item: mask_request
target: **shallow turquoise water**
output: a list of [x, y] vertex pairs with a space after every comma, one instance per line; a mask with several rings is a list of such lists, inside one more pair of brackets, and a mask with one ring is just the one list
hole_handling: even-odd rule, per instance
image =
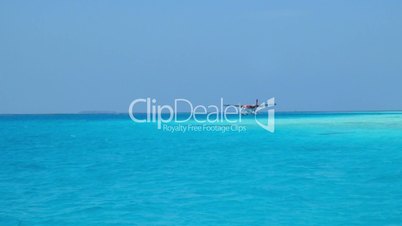
[[402, 113], [366, 113], [328, 114], [284, 114], [277, 116], [275, 133], [269, 133], [257, 126], [252, 119], [245, 119], [242, 124], [247, 126], [247, 132], [199, 132], [171, 133], [157, 130], [154, 124], [133, 124], [126, 115], [63, 115], [31, 116], [0, 116], [0, 225], [227, 225], [402, 225]]

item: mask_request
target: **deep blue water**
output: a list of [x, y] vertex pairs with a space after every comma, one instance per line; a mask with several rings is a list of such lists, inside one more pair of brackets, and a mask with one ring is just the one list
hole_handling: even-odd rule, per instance
[[270, 133], [258, 127], [251, 118], [241, 122], [248, 129], [244, 132], [196, 132], [174, 133], [157, 130], [155, 124], [135, 124], [125, 115], [50, 115], [0, 116], [0, 225], [160, 225], [402, 225], [402, 113], [294, 113], [277, 115], [275, 133]]

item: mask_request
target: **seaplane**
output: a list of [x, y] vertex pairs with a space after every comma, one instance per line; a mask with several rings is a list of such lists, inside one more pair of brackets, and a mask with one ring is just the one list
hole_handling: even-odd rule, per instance
[[256, 99], [256, 101], [254, 105], [250, 104], [243, 105], [239, 104], [224, 104], [225, 107], [229, 107], [230, 106], [239, 108], [240, 113], [243, 115], [247, 115], [252, 114], [256, 115], [259, 111], [267, 107], [272, 107], [276, 105], [274, 98], [271, 98], [265, 102], [260, 104], [258, 99]]

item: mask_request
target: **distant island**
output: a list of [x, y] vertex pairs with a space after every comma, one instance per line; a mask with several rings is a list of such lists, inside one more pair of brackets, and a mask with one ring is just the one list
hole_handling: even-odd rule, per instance
[[79, 114], [120, 114], [119, 112], [113, 111], [97, 111], [94, 110], [90, 111], [81, 111], [77, 113]]

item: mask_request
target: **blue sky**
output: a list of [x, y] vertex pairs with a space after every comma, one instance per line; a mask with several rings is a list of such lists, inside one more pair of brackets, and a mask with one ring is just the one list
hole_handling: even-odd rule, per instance
[[187, 98], [198, 104], [218, 104], [220, 96], [232, 103], [254, 102], [254, 98], [265, 99], [276, 96], [279, 111], [304, 111], [375, 110], [402, 109], [402, 1], [393, 0], [381, 1], [289, 1], [283, 0], [271, 1], [109, 1], [0, 1], [0, 113], [71, 113], [89, 110], [114, 111], [125, 112], [132, 100], [137, 98], [154, 97], [161, 103], [170, 104], [175, 97]]

